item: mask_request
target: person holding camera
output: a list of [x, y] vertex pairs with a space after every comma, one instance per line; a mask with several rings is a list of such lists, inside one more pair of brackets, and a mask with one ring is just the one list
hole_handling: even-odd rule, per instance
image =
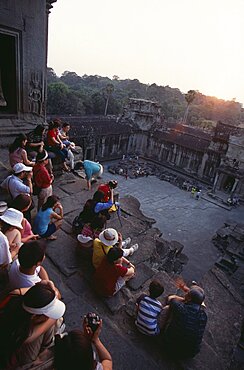
[[112, 180], [107, 183], [102, 184], [98, 187], [98, 191], [102, 191], [104, 193], [104, 197], [102, 201], [104, 202], [108, 202], [111, 198], [111, 190], [117, 188], [118, 184], [119, 183], [115, 180]]
[[[109, 352], [99, 338], [102, 327], [102, 321], [96, 314], [90, 313], [84, 318], [83, 325], [83, 332], [77, 329], [70, 332], [61, 338], [60, 336], [56, 336], [55, 340], [54, 355], [54, 370], [65, 370], [69, 369], [76, 370], [112, 370], [112, 358]], [[99, 360], [95, 360], [97, 356]]]

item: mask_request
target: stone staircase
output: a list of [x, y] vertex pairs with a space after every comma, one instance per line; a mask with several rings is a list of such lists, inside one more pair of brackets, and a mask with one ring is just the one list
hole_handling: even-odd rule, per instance
[[[215, 267], [208, 272], [201, 283], [206, 293], [206, 303], [209, 320], [205, 333], [201, 352], [192, 360], [179, 363], [170, 359], [164, 354], [161, 344], [154, 338], [145, 337], [137, 331], [134, 324], [136, 299], [143, 291], [147, 291], [151, 278], [158, 278], [163, 282], [165, 289], [162, 299], [163, 304], [168, 294], [176, 293], [173, 270], [167, 274], [161, 267], [160, 260], [169, 246], [160, 236], [160, 230], [153, 228], [154, 220], [146, 217], [141, 213], [139, 201], [131, 197], [121, 199], [122, 215], [121, 214], [122, 228], [115, 212], [109, 223], [109, 227], [113, 227], [120, 231], [124, 238], [130, 236], [133, 243], [138, 241], [139, 249], [130, 259], [136, 266], [136, 276], [114, 297], [107, 299], [99, 299], [92, 290], [91, 281], [92, 270], [89, 260], [77, 253], [77, 243], [71, 231], [71, 225], [74, 218], [80, 211], [91, 193], [85, 191], [86, 181], [71, 174], [65, 174], [55, 182], [55, 192], [61, 199], [64, 209], [65, 219], [56, 241], [48, 242], [45, 264], [50, 277], [60, 290], [67, 307], [65, 318], [66, 325], [68, 330], [81, 326], [81, 316], [91, 311], [97, 312], [103, 319], [103, 326], [102, 339], [112, 354], [115, 370], [132, 369], [136, 370], [161, 369], [171, 370], [184, 369], [201, 370], [210, 369], [230, 369], [230, 364], [236, 364], [233, 353], [240, 337], [243, 303], [241, 298], [231, 285], [225, 274]], [[182, 254], [178, 244], [171, 248], [178, 248], [177, 260]], [[158, 264], [151, 263], [158, 258]], [[93, 193], [97, 187], [93, 185]], [[160, 248], [165, 250], [160, 254]]]

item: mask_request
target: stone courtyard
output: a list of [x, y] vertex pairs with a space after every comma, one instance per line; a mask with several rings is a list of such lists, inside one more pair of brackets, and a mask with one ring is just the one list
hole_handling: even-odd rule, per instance
[[[122, 232], [124, 238], [131, 236], [133, 242], [138, 242], [140, 249], [130, 259], [136, 266], [136, 277], [116, 296], [109, 299], [101, 300], [94, 293], [91, 286], [91, 275], [88, 263], [77, 254], [76, 241], [71, 232], [71, 222], [82, 208], [85, 202], [96, 189], [97, 184], [93, 185], [92, 193], [85, 190], [86, 181], [71, 174], [66, 174], [55, 180], [55, 192], [61, 199], [65, 215], [62, 228], [58, 233], [57, 241], [48, 242], [45, 264], [51, 278], [59, 288], [67, 307], [65, 321], [68, 330], [81, 325], [81, 317], [90, 311], [97, 312], [103, 319], [102, 339], [112, 354], [115, 370], [134, 369], [173, 369], [238, 369], [238, 360], [233, 360], [233, 352], [240, 339], [243, 303], [242, 299], [230, 284], [224, 273], [213, 266], [220, 252], [211, 244], [211, 239], [216, 230], [228, 219], [238, 222], [243, 214], [243, 207], [228, 211], [203, 199], [197, 201], [191, 198], [190, 194], [154, 177], [131, 180], [119, 179], [119, 190], [122, 212], [122, 228], [115, 212], [108, 225]], [[166, 295], [177, 292], [173, 280], [173, 271], [166, 273], [154, 262], [169, 255], [168, 250], [176, 248], [180, 251], [173, 263], [176, 267], [182, 262], [182, 274], [189, 283], [193, 278], [202, 284], [206, 292], [206, 302], [209, 319], [200, 354], [192, 361], [177, 363], [167, 358], [157, 342], [138, 333], [134, 326], [135, 300], [146, 289], [152, 277], [159, 278], [164, 283], [165, 289], [162, 299], [164, 303]], [[103, 181], [114, 177], [105, 171]], [[183, 245], [183, 254], [179, 249]]]

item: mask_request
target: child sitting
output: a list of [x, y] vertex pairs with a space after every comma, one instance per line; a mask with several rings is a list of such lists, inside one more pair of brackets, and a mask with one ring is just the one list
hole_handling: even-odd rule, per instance
[[149, 296], [145, 294], [141, 295], [137, 300], [138, 311], [137, 312], [137, 317], [135, 323], [139, 331], [144, 334], [152, 336], [160, 334], [160, 329], [158, 321], [159, 314], [161, 313], [162, 308], [162, 304], [156, 298], [160, 296], [164, 292], [164, 288], [162, 284], [157, 280], [153, 280], [150, 284], [149, 289]]
[[[54, 233], [60, 228], [62, 224], [63, 214], [63, 208], [59, 201], [58, 197], [54, 195], [48, 197], [47, 201], [46, 201], [37, 214], [34, 223], [34, 229], [36, 233], [40, 235], [41, 238], [45, 238], [49, 240], [56, 240], [58, 236], [51, 235]], [[55, 212], [58, 209], [59, 213]], [[56, 221], [52, 221], [53, 218]]]

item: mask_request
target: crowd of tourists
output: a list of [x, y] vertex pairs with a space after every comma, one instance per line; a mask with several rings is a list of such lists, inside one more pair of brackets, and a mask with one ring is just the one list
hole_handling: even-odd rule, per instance
[[[62, 300], [61, 293], [49, 278], [48, 273], [43, 266], [47, 240], [57, 239], [56, 232], [61, 226], [64, 215], [63, 208], [59, 199], [53, 192], [52, 153], [60, 158], [64, 171], [74, 170], [75, 144], [68, 138], [69, 124], [56, 120], [50, 124], [46, 134], [44, 126], [37, 126], [35, 130], [28, 135], [19, 135], [9, 149], [9, 159], [13, 173], [6, 178], [0, 186], [9, 193], [9, 202], [0, 201], [0, 345], [0, 369], [29, 369], [43, 363], [50, 365], [50, 369], [62, 370], [66, 369], [107, 370], [112, 369], [112, 357], [100, 339], [102, 320], [96, 315], [88, 315], [84, 319], [82, 328], [66, 333], [63, 318], [66, 307]], [[120, 205], [114, 193], [118, 185], [115, 180], [100, 185], [95, 193], [84, 205], [83, 209], [73, 222], [73, 231], [76, 236], [78, 250], [87, 260], [93, 272], [92, 278], [94, 291], [101, 297], [113, 297], [136, 274], [136, 266], [130, 262], [130, 258], [139, 248], [137, 243], [132, 244], [130, 236], [125, 239], [119, 231], [108, 226], [113, 212], [120, 214]], [[182, 296], [170, 295], [164, 307], [158, 298], [164, 293], [162, 281], [152, 280], [147, 293], [142, 294], [136, 301], [137, 311], [134, 326], [144, 335], [158, 338], [163, 348], [175, 357], [183, 358], [194, 357], [199, 351], [207, 319], [204, 302], [204, 290], [196, 284], [188, 288], [183, 281], [176, 281], [176, 286], [184, 292]], [[90, 191], [92, 178], [102, 176], [103, 168], [101, 164], [86, 160], [78, 163], [78, 168], [83, 168], [86, 174], [87, 188]], [[32, 195], [37, 195], [38, 203], [35, 218], [31, 213], [35, 206]]]

